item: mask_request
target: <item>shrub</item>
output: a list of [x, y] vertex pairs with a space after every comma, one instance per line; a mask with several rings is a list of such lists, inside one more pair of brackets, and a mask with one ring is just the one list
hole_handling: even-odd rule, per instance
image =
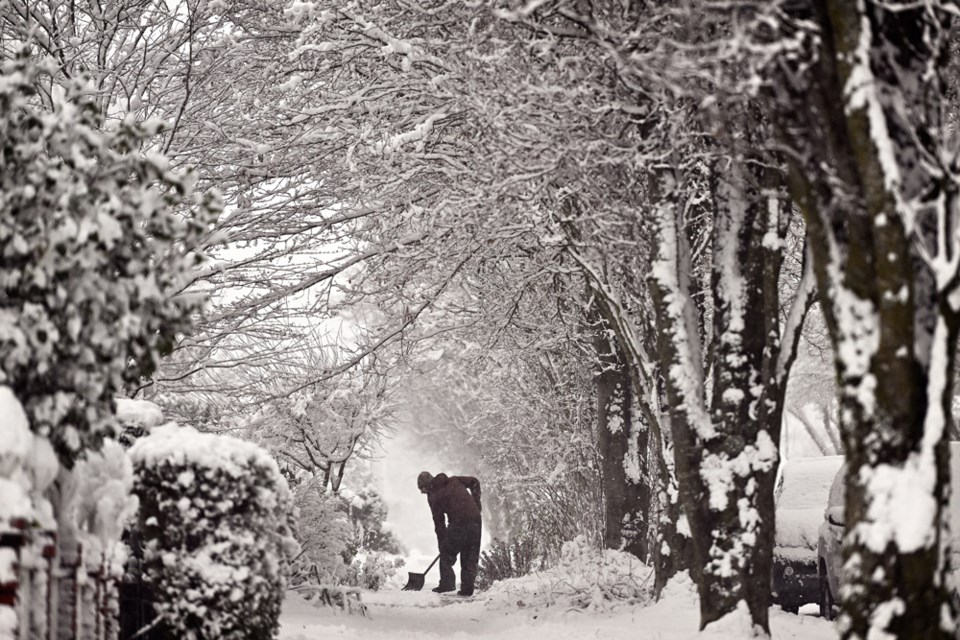
[[[99, 576], [98, 598], [83, 598], [78, 603], [82, 630], [76, 634], [80, 637], [93, 637], [96, 633], [98, 609], [102, 612], [105, 637], [115, 637], [118, 632], [119, 594], [117, 586], [124, 573], [124, 565], [127, 558], [127, 547], [121, 540], [122, 534], [137, 512], [139, 500], [131, 494], [133, 479], [132, 464], [127, 454], [115, 440], [105, 440], [99, 452], [88, 451], [69, 473], [62, 473], [59, 479], [59, 528], [61, 552], [64, 559], [81, 561], [88, 571]], [[68, 595], [77, 585], [68, 580], [60, 582], [60, 592], [66, 604], [60, 608], [61, 622], [73, 613], [73, 604]], [[81, 557], [76, 557], [73, 542], [80, 542]], [[61, 626], [62, 631], [70, 630]]]
[[404, 559], [394, 557], [378, 552], [361, 553], [354, 560], [350, 568], [347, 579], [347, 584], [375, 591], [379, 590], [389, 582], [405, 564]]
[[536, 555], [536, 546], [533, 540], [527, 536], [520, 536], [509, 542], [499, 540], [495, 540], [488, 551], [484, 551], [481, 555], [478, 571], [477, 586], [478, 590], [486, 590], [496, 581], [525, 576], [541, 567]]
[[199, 433], [193, 429], [168, 425], [158, 428], [130, 448], [135, 474], [134, 490], [141, 502], [139, 534], [144, 547], [144, 573], [153, 590], [155, 609], [172, 636], [194, 640], [264, 638], [275, 636], [289, 563], [298, 546], [292, 537], [292, 496], [272, 457], [254, 444], [225, 436]]
[[352, 529], [342, 500], [338, 495], [321, 491], [316, 482], [309, 481], [298, 486], [295, 494], [297, 507], [296, 536], [304, 552], [298, 562], [298, 571], [306, 580], [320, 584], [339, 584], [347, 577], [348, 565], [352, 556], [348, 548], [352, 535]]

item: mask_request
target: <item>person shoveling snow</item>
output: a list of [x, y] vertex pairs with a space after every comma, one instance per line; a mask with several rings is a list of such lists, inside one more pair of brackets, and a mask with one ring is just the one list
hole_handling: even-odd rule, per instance
[[[481, 491], [479, 482], [475, 477], [459, 476], [449, 477], [441, 472], [435, 477], [424, 470], [417, 478], [418, 489], [427, 496], [433, 517], [438, 544], [440, 563], [440, 583], [433, 591], [439, 593], [452, 592], [456, 587], [456, 578], [453, 566], [459, 554], [461, 567], [461, 585], [457, 595], [467, 597], [473, 595], [479, 561], [482, 525], [481, 516]], [[420, 590], [414, 585], [415, 577], [412, 573], [409, 588]], [[422, 574], [418, 574], [420, 578], [419, 585], [423, 585]]]

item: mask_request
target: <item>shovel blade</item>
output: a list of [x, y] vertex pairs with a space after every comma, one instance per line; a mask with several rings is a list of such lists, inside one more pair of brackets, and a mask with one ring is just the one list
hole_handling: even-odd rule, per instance
[[410, 590], [419, 591], [423, 588], [425, 581], [425, 573], [416, 573], [408, 572], [408, 581], [402, 590]]

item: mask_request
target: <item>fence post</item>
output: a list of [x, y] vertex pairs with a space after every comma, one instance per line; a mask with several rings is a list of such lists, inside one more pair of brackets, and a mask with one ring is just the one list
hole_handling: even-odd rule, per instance
[[59, 620], [58, 612], [59, 600], [59, 576], [57, 572], [57, 565], [59, 558], [57, 551], [57, 537], [55, 533], [50, 533], [49, 538], [42, 551], [42, 555], [47, 561], [47, 640], [57, 640]]
[[58, 613], [59, 625], [56, 637], [63, 640], [82, 640], [81, 632], [82, 628], [82, 615], [80, 610], [82, 606], [80, 578], [79, 570], [82, 564], [81, 544], [70, 541], [59, 545], [60, 557], [58, 575]]
[[18, 586], [19, 614], [19, 636], [20, 640], [30, 640], [33, 619], [32, 612], [32, 599], [34, 588], [34, 569], [31, 565], [30, 558], [25, 558], [24, 551], [24, 547], [21, 547], [20, 552], [19, 574], [20, 582]]

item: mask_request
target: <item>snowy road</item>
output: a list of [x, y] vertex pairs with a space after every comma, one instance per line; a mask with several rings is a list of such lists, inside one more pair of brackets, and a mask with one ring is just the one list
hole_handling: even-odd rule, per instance
[[[316, 609], [291, 592], [284, 603], [280, 640], [319, 640], [323, 639], [360, 640], [466, 639], [483, 638], [502, 640], [578, 640], [596, 638], [606, 640], [635, 639], [641, 636], [645, 640], [687, 640], [699, 636], [697, 632], [698, 614], [696, 602], [689, 598], [670, 597], [650, 606], [625, 607], [614, 613], [594, 613], [548, 609], [537, 611], [515, 605], [509, 609], [501, 605], [491, 608], [490, 603], [481, 600], [449, 603], [431, 592], [402, 592], [393, 590], [362, 595], [371, 615], [367, 618], [334, 613], [331, 609]], [[778, 610], [770, 610], [773, 638], [782, 640], [795, 639], [824, 640], [837, 637], [831, 624], [815, 617], [789, 615]], [[707, 635], [713, 640], [742, 638], [747, 636], [746, 629], [726, 628]]]

